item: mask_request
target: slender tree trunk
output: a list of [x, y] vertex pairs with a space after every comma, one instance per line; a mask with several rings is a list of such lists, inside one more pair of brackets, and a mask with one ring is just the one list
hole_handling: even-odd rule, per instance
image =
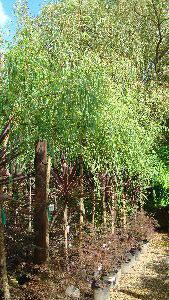
[[[4, 234], [4, 229], [3, 227], [1, 214], [3, 206], [3, 201], [9, 197], [3, 194], [3, 188], [4, 187], [0, 186], [0, 274], [2, 282], [3, 291], [4, 295], [4, 300], [9, 300], [11, 299], [10, 294], [8, 280], [7, 272], [6, 259], [5, 245]], [[1, 169], [0, 176], [1, 177], [9, 175], [9, 171], [8, 171], [6, 166], [5, 166]], [[6, 157], [6, 149], [9, 137], [9, 135], [7, 135], [3, 143], [4, 150], [5, 150], [3, 159], [4, 158]]]
[[28, 224], [28, 232], [32, 232], [32, 218], [31, 214], [32, 210], [32, 180], [30, 176], [29, 183], [29, 209]]
[[[13, 224], [16, 225], [17, 223], [17, 212], [18, 202], [17, 204], [19, 196], [18, 189], [18, 187], [17, 182], [13, 182], [12, 185], [12, 207], [13, 205], [12, 214], [13, 214], [12, 219]], [[17, 167], [15, 163], [14, 169], [13, 167], [14, 171], [13, 175], [16, 176], [17, 176]]]
[[80, 184], [80, 192], [81, 194], [79, 207], [80, 211], [80, 237], [79, 235], [80, 241], [82, 240], [82, 236], [84, 221], [85, 210], [84, 205], [84, 201], [83, 192], [84, 194], [83, 187], [83, 161], [81, 157], [80, 166], [80, 177], [81, 175]]
[[68, 207], [66, 203], [64, 211], [64, 236], [65, 250], [65, 254], [67, 260], [68, 254], [68, 232], [69, 234], [68, 227]]
[[111, 203], [111, 218], [112, 216], [111, 231], [113, 235], [115, 232], [116, 215], [116, 195], [114, 191], [113, 190], [113, 186], [112, 188]]
[[39, 141], [36, 146], [35, 163], [35, 194], [34, 217], [34, 226], [35, 242], [34, 259], [34, 263], [39, 264], [47, 263], [49, 256], [49, 229], [47, 208], [48, 206], [48, 195], [50, 175], [50, 157], [47, 162], [47, 141]]
[[92, 224], [94, 228], [95, 226], [95, 218], [96, 204], [96, 196], [94, 190], [93, 192], [93, 201], [92, 214]]
[[10, 300], [10, 296], [8, 280], [7, 274], [6, 259], [5, 246], [4, 235], [4, 231], [2, 222], [1, 213], [2, 209], [2, 205], [0, 202], [0, 272], [2, 284], [4, 296], [4, 300]]
[[107, 219], [106, 206], [106, 199], [105, 186], [105, 182], [103, 185], [102, 197], [102, 201], [103, 215], [103, 224], [106, 228], [107, 223]]
[[126, 204], [126, 197], [125, 193], [122, 193], [122, 224], [124, 229], [128, 228], [127, 227], [127, 219]]
[[144, 213], [144, 200], [143, 193], [140, 193], [140, 211], [143, 215]]

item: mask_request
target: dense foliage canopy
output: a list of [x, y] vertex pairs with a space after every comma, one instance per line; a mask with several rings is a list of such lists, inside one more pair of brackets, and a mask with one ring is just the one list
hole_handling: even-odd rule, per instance
[[[14, 115], [12, 143], [17, 142], [23, 150], [24, 156], [24, 161], [28, 161], [33, 154], [35, 140], [44, 139], [48, 140], [50, 154], [57, 157], [61, 151], [66, 152], [69, 160], [73, 160], [82, 155], [87, 168], [91, 170], [93, 174], [103, 170], [120, 177], [124, 173], [138, 181], [142, 188], [152, 185], [162, 186], [165, 196], [169, 188], [168, 175], [168, 121], [167, 116], [169, 108], [168, 93], [169, 16], [166, 0], [64, 0], [44, 6], [39, 17], [33, 18], [29, 15], [24, 2], [18, 9], [19, 24], [14, 43], [10, 46], [5, 55], [5, 62], [2, 70], [0, 104], [1, 122], [12, 114]], [[167, 203], [166, 195], [163, 203]]]

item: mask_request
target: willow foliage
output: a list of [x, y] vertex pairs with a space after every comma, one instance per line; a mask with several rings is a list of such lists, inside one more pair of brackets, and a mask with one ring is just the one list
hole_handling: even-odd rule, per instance
[[22, 145], [25, 151], [29, 148], [31, 153], [34, 142], [38, 139], [48, 139], [52, 154], [62, 150], [67, 151], [71, 160], [82, 154], [85, 162], [95, 173], [106, 168], [109, 172], [126, 170], [131, 175], [139, 175], [144, 182], [148, 182], [157, 174], [160, 167], [159, 159], [154, 150], [162, 130], [161, 125], [168, 111], [167, 96], [168, 91], [166, 71], [168, 67], [167, 57], [168, 53], [168, 14], [166, 1], [149, 0], [145, 1], [132, 1], [121, 0], [117, 1], [85, 0], [65, 0], [45, 6], [38, 17], [32, 18], [25, 12], [25, 19], [17, 33], [15, 42], [6, 53], [6, 61], [3, 73], [3, 80], [1, 96], [1, 114], [8, 116], [12, 111], [15, 116], [15, 133], [13, 138], [24, 141]]

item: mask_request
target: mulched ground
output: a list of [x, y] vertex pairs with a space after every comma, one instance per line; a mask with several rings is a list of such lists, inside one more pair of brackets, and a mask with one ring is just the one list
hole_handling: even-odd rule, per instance
[[114, 299], [123, 300], [134, 300], [138, 299], [147, 300], [169, 300], [169, 235], [166, 234], [156, 233], [154, 237], [150, 243], [145, 254], [142, 254], [139, 261], [131, 270], [129, 274], [125, 274], [121, 279], [114, 289], [111, 290], [111, 300], [116, 300]]

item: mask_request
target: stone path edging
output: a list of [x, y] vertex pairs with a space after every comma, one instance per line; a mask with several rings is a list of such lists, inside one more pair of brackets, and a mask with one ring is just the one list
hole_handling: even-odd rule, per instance
[[116, 273], [110, 273], [106, 276], [103, 279], [103, 284], [106, 286], [102, 288], [95, 288], [94, 291], [94, 300], [110, 300], [110, 290], [116, 286], [121, 278], [121, 276], [130, 272], [132, 267], [134, 267], [140, 259], [140, 256], [145, 253], [146, 253], [148, 247], [150, 243], [148, 242], [141, 246], [141, 250], [137, 249], [136, 253], [132, 254], [131, 255], [128, 262], [125, 262], [121, 264], [121, 266]]

